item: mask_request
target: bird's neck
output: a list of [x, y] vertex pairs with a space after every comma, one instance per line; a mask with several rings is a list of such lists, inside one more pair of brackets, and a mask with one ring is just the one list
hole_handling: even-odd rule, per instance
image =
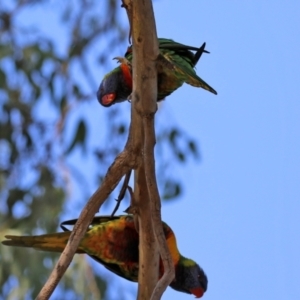
[[179, 263], [184, 266], [187, 267], [191, 267], [195, 265], [195, 261], [194, 261], [191, 259], [189, 259], [181, 255], [180, 256]]
[[123, 74], [126, 86], [128, 86], [131, 90], [132, 88], [132, 78], [131, 69], [127, 64], [123, 63], [120, 66], [121, 69]]

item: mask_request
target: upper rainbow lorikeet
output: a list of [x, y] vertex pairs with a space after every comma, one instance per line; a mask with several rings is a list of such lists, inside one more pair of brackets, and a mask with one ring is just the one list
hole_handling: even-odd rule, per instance
[[[133, 215], [125, 215], [116, 217], [104, 216], [95, 217], [80, 243], [76, 253], [85, 253], [89, 255], [98, 262], [102, 264], [109, 270], [122, 277], [131, 281], [138, 281], [138, 265], [139, 249], [138, 251], [139, 238], [138, 233], [135, 228]], [[175, 290], [195, 295], [198, 298], [202, 297], [207, 288], [208, 281], [204, 272], [196, 262], [181, 255], [178, 250], [175, 236], [171, 228], [165, 223], [163, 223], [163, 228], [166, 239], [175, 267], [175, 278], [170, 285]], [[31, 247], [39, 250], [57, 252], [62, 252], [67, 244], [70, 235], [70, 231], [64, 225], [74, 225], [77, 220], [75, 219], [64, 222], [60, 225], [65, 232], [41, 235], [39, 236], [20, 236], [6, 235], [7, 240], [2, 241], [2, 244], [10, 246]], [[163, 266], [161, 261], [160, 266], [160, 277], [163, 273]]]
[[[160, 59], [164, 59], [165, 63], [158, 64], [158, 90], [157, 101], [160, 101], [180, 87], [184, 82], [196, 87], [200, 87], [216, 94], [218, 93], [199, 77], [196, 73], [194, 69], [203, 52], [210, 53], [205, 50], [205, 43], [199, 48], [194, 47], [181, 44], [170, 39], [160, 38], [158, 40], [159, 43]], [[132, 71], [131, 67], [132, 57], [132, 46], [130, 46], [125, 54], [125, 58], [117, 58], [121, 64], [109, 73], [105, 75], [101, 83], [97, 92], [97, 97], [100, 104], [107, 107], [113, 104], [124, 101], [128, 98], [132, 91]], [[195, 54], [190, 51], [196, 51]]]

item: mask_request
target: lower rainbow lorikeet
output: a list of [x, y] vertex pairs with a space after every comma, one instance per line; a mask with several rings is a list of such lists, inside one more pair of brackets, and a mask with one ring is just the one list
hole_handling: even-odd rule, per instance
[[[157, 102], [163, 99], [185, 83], [189, 84], [196, 87], [200, 87], [217, 95], [217, 92], [198, 76], [194, 69], [203, 52], [210, 53], [205, 50], [205, 43], [199, 48], [194, 47], [181, 44], [170, 39], [160, 38], [158, 40], [159, 43], [160, 59], [165, 62], [158, 63], [157, 73], [158, 79], [158, 87]], [[116, 103], [124, 101], [129, 97], [132, 91], [132, 70], [131, 66], [132, 58], [132, 46], [128, 47], [128, 48], [124, 58], [117, 57], [120, 63], [119, 66], [104, 76], [97, 92], [97, 98], [101, 105], [108, 107]], [[195, 55], [192, 51], [196, 51]]]
[[[138, 280], [139, 235], [135, 228], [134, 220], [132, 215], [116, 216], [117, 217], [103, 216], [95, 217], [80, 243], [76, 253], [86, 253], [109, 270], [126, 279], [137, 282]], [[170, 285], [174, 289], [178, 291], [194, 295], [198, 298], [202, 297], [207, 288], [208, 281], [204, 272], [196, 262], [181, 255], [178, 250], [175, 236], [171, 228], [165, 223], [162, 224], [168, 247], [170, 251], [175, 268], [175, 278]], [[60, 225], [65, 232], [41, 235], [39, 236], [20, 236], [6, 235], [6, 240], [2, 241], [3, 245], [35, 248], [39, 250], [55, 252], [62, 252], [67, 244], [71, 232], [64, 226], [69, 225], [74, 225], [77, 220], [76, 219], [64, 222]], [[159, 270], [160, 278], [163, 273], [163, 266], [161, 261]]]

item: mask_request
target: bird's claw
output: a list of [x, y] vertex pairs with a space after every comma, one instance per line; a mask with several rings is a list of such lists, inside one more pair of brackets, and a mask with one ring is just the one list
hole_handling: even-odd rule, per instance
[[120, 64], [125, 64], [131, 67], [131, 64], [129, 60], [128, 60], [124, 57], [116, 56], [118, 57], [114, 57], [113, 60], [117, 60]]

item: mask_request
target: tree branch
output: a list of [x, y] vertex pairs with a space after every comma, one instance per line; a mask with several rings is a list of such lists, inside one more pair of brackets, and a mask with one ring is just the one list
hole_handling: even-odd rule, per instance
[[[137, 171], [137, 176], [141, 182], [134, 187], [141, 188], [140, 184], [147, 188], [147, 198], [140, 198], [139, 194], [135, 197], [138, 204], [140, 245], [139, 285], [139, 290], [138, 299], [149, 299], [150, 294], [152, 300], [160, 299], [164, 291], [174, 278], [175, 274], [171, 256], [168, 249], [163, 231], [161, 219], [161, 205], [156, 180], [154, 153], [155, 139], [154, 118], [157, 108], [157, 78], [156, 61], [159, 55], [156, 29], [152, 4], [151, 0], [145, 1], [138, 1], [122, 0], [127, 11], [133, 39], [133, 82], [132, 105], [132, 118], [136, 113], [141, 119], [143, 123], [138, 125], [143, 129], [142, 133], [143, 141], [143, 156], [142, 167]], [[157, 246], [164, 266], [164, 274], [153, 291], [153, 281], [157, 275]], [[152, 242], [153, 229], [156, 236], [157, 244]], [[156, 260], [147, 260], [146, 257], [156, 257]], [[148, 271], [144, 275], [144, 270]], [[149, 243], [151, 240], [152, 246]]]
[[136, 146], [135, 148], [128, 138], [128, 141], [123, 152], [118, 155], [113, 163], [108, 170], [102, 184], [89, 200], [83, 209], [73, 229], [68, 242], [57, 263], [56, 264], [47, 281], [35, 299], [40, 300], [49, 299], [54, 290], [68, 267], [71, 262], [80, 242], [93, 218], [109, 195], [114, 189], [124, 175], [131, 169], [135, 168], [137, 165]]
[[171, 255], [167, 245], [165, 236], [163, 230], [161, 216], [161, 202], [158, 190], [156, 179], [155, 167], [154, 150], [155, 141], [154, 128], [154, 115], [143, 118], [143, 121], [145, 133], [144, 154], [144, 159], [146, 179], [147, 184], [148, 192], [150, 196], [152, 220], [160, 255], [164, 268], [164, 273], [163, 275], [155, 287], [150, 300], [159, 300], [166, 289], [175, 277], [175, 272], [173, 263]]
[[145, 169], [143, 164], [135, 171], [135, 177], [134, 200], [133, 204], [136, 215], [134, 215], [135, 220], [135, 224], [138, 224], [139, 238], [139, 261], [138, 292], [137, 299], [142, 300], [149, 300], [156, 285], [158, 280], [159, 255], [156, 243], [155, 233], [152, 226], [151, 209], [151, 204], [146, 182]]

